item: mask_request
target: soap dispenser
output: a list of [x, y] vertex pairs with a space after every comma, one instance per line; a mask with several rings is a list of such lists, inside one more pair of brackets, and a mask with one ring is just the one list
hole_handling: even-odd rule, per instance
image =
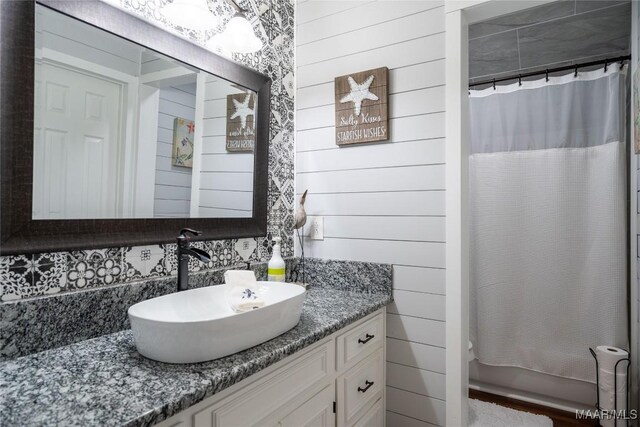
[[272, 256], [268, 264], [268, 280], [276, 282], [284, 282], [286, 274], [285, 263], [281, 255], [281, 244], [280, 246], [281, 238], [275, 236]]

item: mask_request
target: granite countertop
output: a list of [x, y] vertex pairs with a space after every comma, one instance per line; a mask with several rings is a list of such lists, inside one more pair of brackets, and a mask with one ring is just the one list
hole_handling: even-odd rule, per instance
[[279, 337], [239, 353], [210, 362], [184, 365], [171, 365], [146, 359], [137, 353], [130, 330], [123, 331], [0, 363], [0, 411], [3, 425], [126, 426], [146, 426], [155, 424], [232, 385], [306, 347], [391, 302], [393, 298], [387, 293], [368, 293], [322, 288], [312, 289], [307, 292], [300, 323], [294, 328]]

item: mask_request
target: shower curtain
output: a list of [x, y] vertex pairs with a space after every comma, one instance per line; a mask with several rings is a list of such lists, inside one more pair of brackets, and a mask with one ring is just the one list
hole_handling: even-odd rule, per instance
[[470, 92], [470, 125], [471, 289], [470, 302], [471, 338], [479, 362], [492, 365], [518, 367], [569, 378], [595, 382], [595, 364], [588, 349], [603, 344], [627, 348], [626, 173], [625, 155], [626, 73], [614, 66], [599, 70], [530, 82]]

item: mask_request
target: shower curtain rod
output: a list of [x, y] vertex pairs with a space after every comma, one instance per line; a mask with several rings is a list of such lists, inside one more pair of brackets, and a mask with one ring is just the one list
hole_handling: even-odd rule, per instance
[[540, 75], [546, 75], [548, 81], [549, 73], [551, 73], [563, 71], [574, 70], [576, 77], [579, 68], [587, 67], [604, 64], [606, 68], [610, 64], [619, 62], [622, 64], [623, 62], [631, 59], [631, 55], [627, 55], [611, 58], [607, 58], [600, 60], [553, 68], [532, 72], [524, 73], [496, 79], [490, 79], [468, 84], [469, 88], [482, 85], [493, 84], [494, 88], [496, 83], [517, 79], [521, 85], [522, 78], [530, 77]]

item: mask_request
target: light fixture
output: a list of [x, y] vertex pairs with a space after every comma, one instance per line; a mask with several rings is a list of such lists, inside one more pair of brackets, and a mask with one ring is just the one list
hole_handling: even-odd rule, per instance
[[209, 41], [207, 45], [212, 48], [235, 53], [247, 54], [259, 51], [263, 46], [262, 42], [255, 34], [252, 26], [242, 11], [238, 11], [227, 24], [223, 32], [215, 36]]
[[161, 13], [172, 23], [183, 28], [190, 28], [196, 30], [204, 30], [216, 27], [217, 19], [210, 11], [207, 4], [207, 0], [174, 0], [173, 2], [166, 5], [161, 9]]

